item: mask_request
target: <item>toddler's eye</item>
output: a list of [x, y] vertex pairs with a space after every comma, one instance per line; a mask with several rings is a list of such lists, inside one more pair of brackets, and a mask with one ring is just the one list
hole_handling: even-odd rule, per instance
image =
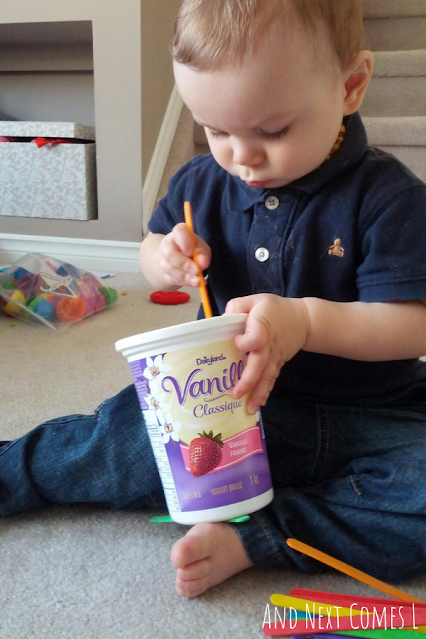
[[226, 136], [226, 133], [218, 131], [214, 131], [210, 129], [207, 129], [209, 135], [215, 138], [220, 138]]
[[269, 140], [275, 140], [279, 139], [283, 137], [289, 132], [290, 126], [287, 126], [282, 129], [278, 131], [273, 133], [269, 133], [264, 131], [261, 132], [262, 137]]

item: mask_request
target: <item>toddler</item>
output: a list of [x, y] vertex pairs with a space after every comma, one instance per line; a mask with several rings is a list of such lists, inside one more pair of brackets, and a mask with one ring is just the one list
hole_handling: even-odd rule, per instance
[[[171, 558], [177, 570], [176, 587], [179, 594], [192, 598], [252, 565], [295, 567], [310, 573], [322, 569], [317, 562], [288, 548], [286, 538], [295, 537], [383, 580], [398, 581], [426, 573], [426, 364], [418, 359], [426, 353], [426, 186], [392, 156], [368, 146], [359, 110], [372, 74], [372, 53], [362, 49], [362, 0], [181, 0], [175, 26], [173, 61], [177, 88], [196, 121], [205, 127], [211, 154], [195, 157], [174, 176], [149, 225], [150, 232], [140, 247], [140, 267], [154, 288], [168, 290], [198, 283], [182, 207], [186, 199], [192, 203], [200, 266], [208, 273], [208, 286], [214, 314], [248, 312], [245, 333], [236, 337], [237, 348], [249, 353], [247, 366], [233, 393], [237, 399], [248, 392], [250, 412], [261, 408], [275, 494], [274, 501], [242, 524], [197, 524], [172, 547]], [[100, 406], [94, 416], [71, 415], [45, 424], [0, 449], [0, 512], [4, 515], [57, 503], [94, 502], [113, 508], [141, 508], [165, 503], [133, 385]]]

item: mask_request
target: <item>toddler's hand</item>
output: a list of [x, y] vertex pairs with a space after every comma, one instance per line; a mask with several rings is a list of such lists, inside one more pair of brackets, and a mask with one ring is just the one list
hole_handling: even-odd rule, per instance
[[239, 350], [249, 353], [246, 367], [241, 378], [233, 390], [234, 397], [238, 399], [250, 391], [247, 408], [250, 413], [254, 414], [259, 406], [264, 406], [273, 387], [283, 365], [305, 346], [309, 330], [309, 315], [303, 299], [284, 298], [270, 294], [259, 294], [240, 298], [236, 298], [228, 302], [225, 310], [226, 314], [248, 313], [244, 334], [235, 337], [235, 343]]
[[[169, 234], [164, 237], [158, 247], [156, 254], [156, 259], [159, 267], [164, 276], [167, 283], [174, 286], [198, 286], [198, 270], [196, 265], [192, 258], [193, 254], [193, 246], [190, 234], [187, 226], [183, 223], [178, 223]], [[211, 257], [211, 251], [209, 246], [199, 236], [195, 235], [198, 263], [202, 271], [209, 266]]]

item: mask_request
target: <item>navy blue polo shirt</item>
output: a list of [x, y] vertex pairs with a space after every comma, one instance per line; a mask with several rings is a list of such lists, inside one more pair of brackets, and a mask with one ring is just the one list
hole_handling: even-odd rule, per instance
[[[184, 200], [192, 203], [195, 232], [209, 244], [212, 250], [212, 258], [208, 273], [208, 286], [214, 314], [222, 314], [228, 301], [235, 297], [265, 292], [288, 297], [315, 297], [338, 302], [388, 302], [426, 298], [426, 185], [390, 154], [369, 146], [361, 117], [357, 113], [345, 119], [346, 137], [338, 152], [316, 170], [284, 187], [273, 189], [252, 188], [222, 169], [210, 154], [197, 156], [180, 169], [170, 181], [168, 194], [160, 202], [149, 224], [150, 232], [168, 234], [176, 223], [184, 221]], [[419, 399], [426, 402], [426, 363], [419, 360], [383, 362], [363, 362], [301, 351], [283, 367], [273, 391], [307, 400], [360, 405], [370, 405]]]

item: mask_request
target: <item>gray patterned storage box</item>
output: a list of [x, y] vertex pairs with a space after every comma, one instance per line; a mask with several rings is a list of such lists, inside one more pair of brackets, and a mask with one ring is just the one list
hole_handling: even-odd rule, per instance
[[[81, 220], [97, 218], [95, 128], [67, 122], [30, 122], [0, 121], [0, 137], [13, 137], [19, 141], [0, 143], [0, 216], [7, 216]], [[61, 144], [48, 144], [39, 148], [34, 142], [18, 140], [22, 138], [33, 139], [38, 137], [45, 138], [85, 140], [81, 143]]]

